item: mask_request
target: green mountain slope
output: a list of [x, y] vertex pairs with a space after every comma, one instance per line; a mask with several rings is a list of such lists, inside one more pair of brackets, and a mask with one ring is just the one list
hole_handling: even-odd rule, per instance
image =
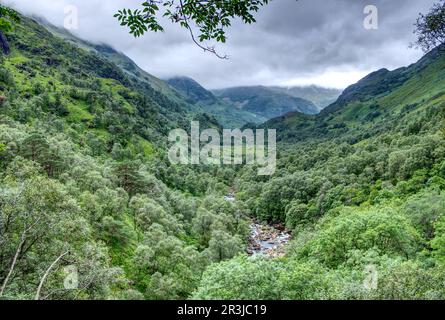
[[201, 103], [210, 105], [217, 103], [217, 99], [211, 92], [207, 90], [198, 83], [192, 79], [187, 77], [173, 77], [175, 78], [168, 79], [167, 83], [174, 88], [182, 93], [193, 103]]
[[[180, 128], [188, 129], [192, 118], [200, 119], [203, 126], [220, 127], [215, 118], [199, 113], [168, 85], [145, 74], [124, 56], [105, 46], [96, 47], [74, 38], [69, 39], [30, 18], [23, 17], [6, 36], [11, 46], [11, 55], [0, 55], [0, 278], [0, 299], [34, 299], [42, 282], [38, 299], [177, 299], [190, 297], [207, 265], [233, 257], [243, 251], [248, 230], [245, 212], [223, 198], [234, 178], [235, 171], [212, 166], [175, 166], [168, 161], [166, 148], [170, 130]], [[65, 290], [65, 280], [69, 274], [75, 270], [79, 285], [71, 290]], [[41, 277], [56, 260], [46, 279]]]
[[[82, 120], [86, 128], [106, 129], [107, 125], [106, 121], [100, 118], [104, 116], [104, 110], [111, 104], [119, 106], [117, 110], [122, 113], [122, 117], [118, 121], [125, 122], [125, 118], [133, 118], [121, 130], [130, 131], [136, 126], [148, 136], [148, 132], [154, 136], [167, 132], [171, 128], [189, 117], [189, 107], [184, 101], [171, 99], [166, 95], [152, 87], [151, 82], [133, 76], [102, 55], [74, 46], [60, 38], [54, 36], [44, 27], [31, 20], [25, 19], [23, 23], [17, 26], [15, 32], [9, 36], [11, 44], [16, 49], [9, 58], [5, 61], [4, 66], [15, 80], [16, 92], [23, 96], [34, 96], [36, 92], [49, 90], [49, 99], [64, 95], [61, 103], [65, 106], [68, 117], [74, 120]], [[33, 32], [26, 31], [31, 28]]]
[[185, 97], [190, 104], [201, 106], [204, 111], [212, 115], [226, 128], [235, 127], [241, 127], [248, 123], [260, 124], [268, 120], [264, 117], [239, 108], [218, 98], [211, 92], [202, 87], [201, 85], [192, 79], [187, 77], [176, 77], [171, 79], [167, 80], [168, 83]]
[[374, 72], [358, 82], [344, 90], [336, 102], [329, 106], [316, 116], [309, 116], [296, 112], [269, 121], [266, 126], [280, 129], [279, 138], [285, 141], [292, 141], [315, 137], [324, 138], [334, 138], [340, 135], [352, 135], [365, 136], [391, 128], [398, 121], [403, 118], [411, 118], [417, 113], [442, 101], [445, 93], [445, 62], [443, 50], [436, 49], [425, 56], [416, 63], [410, 66], [391, 71], [384, 69]]
[[150, 74], [142, 69], [127, 56], [111, 47], [105, 44], [95, 44], [81, 39], [75, 36], [65, 29], [60, 28], [53, 25], [41, 18], [36, 18], [36, 21], [41, 24], [53, 34], [67, 41], [80, 48], [85, 49], [105, 58], [118, 66], [130, 77], [135, 78], [140, 82], [144, 82], [151, 86], [156, 91], [161, 93], [175, 102], [185, 105], [185, 108], [195, 113], [201, 113], [205, 111], [200, 108], [197, 108], [191, 104], [186, 104], [182, 96], [175, 91], [171, 89], [169, 85], [164, 81]]
[[266, 87], [259, 86], [255, 87], [239, 87], [217, 90], [213, 93], [218, 97], [229, 103], [234, 104], [240, 109], [254, 113], [269, 119], [286, 114], [290, 112], [297, 111], [307, 114], [316, 114], [319, 110], [313, 103], [307, 100], [281, 93]]

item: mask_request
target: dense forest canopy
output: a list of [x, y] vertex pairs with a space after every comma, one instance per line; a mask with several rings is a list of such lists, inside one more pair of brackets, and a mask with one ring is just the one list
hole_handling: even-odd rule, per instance
[[[391, 71], [379, 70], [346, 89], [337, 101], [319, 115], [305, 115], [297, 112], [276, 118], [260, 126], [277, 129], [280, 140], [277, 173], [271, 177], [259, 176], [253, 166], [173, 166], [167, 159], [167, 135], [172, 128], [187, 128], [191, 119], [197, 119], [209, 126], [219, 127], [217, 119], [205, 114], [149, 75], [119, 63], [110, 51], [70, 36], [70, 42], [50, 27], [22, 15], [14, 27], [1, 29], [11, 48], [10, 54], [1, 57], [0, 76], [0, 299], [310, 299], [445, 299], [445, 51], [440, 44], [412, 66]], [[282, 222], [291, 230], [293, 238], [283, 257], [248, 256], [246, 252], [252, 219], [270, 223]], [[376, 286], [368, 284], [369, 270], [375, 273]], [[1, 21], [10, 21], [5, 7], [1, 7]], [[237, 201], [228, 201], [223, 197], [233, 190]], [[210, 34], [219, 28], [209, 22]], [[247, 4], [254, 1], [230, 1]]]

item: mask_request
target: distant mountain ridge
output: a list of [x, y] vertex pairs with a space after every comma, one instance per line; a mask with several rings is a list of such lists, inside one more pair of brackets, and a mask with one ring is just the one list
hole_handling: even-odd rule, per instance
[[269, 119], [286, 114], [290, 112], [297, 111], [306, 114], [317, 114], [319, 111], [318, 107], [312, 102], [302, 98], [292, 96], [264, 86], [254, 86], [250, 87], [236, 87], [218, 90], [214, 90], [213, 93], [218, 97], [229, 103], [236, 105], [240, 109], [251, 112]]
[[[256, 89], [256, 96], [252, 100], [252, 105], [247, 108], [239, 108], [239, 103], [234, 103], [227, 99], [223, 99], [213, 92], [202, 87], [199, 83], [192, 79], [184, 76], [176, 77], [166, 80], [162, 80], [141, 69], [137, 64], [124, 54], [105, 44], [94, 44], [79, 38], [62, 28], [56, 27], [38, 16], [33, 18], [43, 25], [53, 34], [64, 39], [81, 48], [92, 51], [118, 65], [127, 75], [147, 84], [155, 90], [175, 102], [182, 105], [191, 113], [199, 117], [206, 112], [224, 127], [241, 127], [249, 123], [258, 125], [278, 116], [294, 111], [298, 111], [307, 114], [315, 114], [321, 110], [324, 102], [317, 100], [317, 94], [313, 87], [299, 91], [295, 88], [282, 88], [276, 87], [266, 88], [264, 92]], [[302, 95], [310, 97], [316, 101], [317, 105], [311, 101], [297, 97], [297, 92]]]
[[183, 76], [179, 77], [176, 77], [166, 80], [168, 84], [185, 98], [187, 102], [193, 105], [201, 107], [205, 112], [212, 115], [225, 127], [241, 127], [247, 123], [261, 124], [269, 119], [260, 115], [244, 110], [238, 108], [234, 105], [223, 100], [217, 97], [210, 91], [206, 89], [193, 79]]
[[308, 100], [312, 102], [321, 110], [328, 106], [336, 101], [343, 91], [339, 89], [326, 88], [314, 85], [308, 86], [294, 86], [286, 87], [274, 86], [268, 87], [278, 92], [280, 92], [296, 97], [302, 98]]
[[[301, 87], [267, 87], [263, 86], [241, 87], [235, 87], [210, 91], [206, 89], [195, 80], [185, 76], [178, 76], [165, 80], [169, 85], [185, 97], [188, 103], [201, 105], [205, 111], [215, 116], [223, 125], [234, 126], [243, 126], [249, 123], [258, 124], [263, 123], [278, 116], [284, 115], [290, 112], [300, 112], [306, 114], [316, 114], [325, 107], [336, 100], [341, 92], [340, 90], [323, 88], [315, 86]], [[316, 103], [311, 100], [312, 98]]]

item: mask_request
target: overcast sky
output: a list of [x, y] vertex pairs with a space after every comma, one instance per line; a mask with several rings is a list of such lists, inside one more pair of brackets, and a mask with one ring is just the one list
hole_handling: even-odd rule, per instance
[[[419, 12], [426, 12], [435, 0], [298, 0], [274, 0], [257, 14], [257, 24], [247, 26], [237, 22], [228, 33], [229, 37], [227, 45], [217, 45], [218, 52], [230, 55], [230, 60], [221, 60], [210, 54], [204, 52], [192, 43], [186, 31], [166, 22], [164, 33], [150, 34], [136, 40], [117, 24], [113, 15], [118, 9], [134, 5], [143, 0], [0, 0], [0, 2], [15, 7], [24, 13], [42, 16], [55, 25], [62, 26], [65, 18], [64, 9], [67, 5], [76, 5], [79, 15], [79, 29], [71, 31], [84, 39], [108, 44], [125, 53], [146, 71], [161, 78], [183, 75], [191, 77], [210, 89], [242, 85], [306, 85], [313, 84], [330, 87], [343, 88], [355, 82], [367, 74], [380, 68], [392, 69], [415, 62], [422, 54], [421, 50], [410, 49], [409, 44], [414, 40], [413, 25]], [[377, 30], [366, 30], [362, 24], [365, 18], [364, 9], [368, 5], [374, 5], [378, 8], [379, 24]]]

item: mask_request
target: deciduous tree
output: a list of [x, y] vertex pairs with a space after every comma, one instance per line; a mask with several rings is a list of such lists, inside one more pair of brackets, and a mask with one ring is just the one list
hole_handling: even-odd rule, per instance
[[434, 5], [431, 9], [429, 13], [425, 14], [420, 14], [415, 25], [416, 26], [415, 33], [418, 38], [415, 44], [420, 47], [426, 52], [440, 45], [445, 43], [445, 0], [441, 0]]
[[[142, 3], [140, 7], [136, 9], [125, 9], [119, 10], [114, 17], [117, 17], [121, 25], [129, 27], [130, 33], [137, 37], [141, 36], [148, 31], [163, 31], [164, 29], [160, 22], [159, 15], [167, 18], [172, 22], [178, 24], [189, 32], [192, 40], [195, 44], [205, 51], [211, 52], [221, 58], [227, 58], [218, 54], [214, 47], [202, 45], [204, 41], [215, 40], [218, 42], [226, 42], [226, 29], [231, 26], [232, 22], [235, 18], [240, 18], [243, 23], [250, 24], [256, 22], [254, 15], [261, 7], [268, 4], [271, 0], [149, 0]], [[195, 35], [196, 28], [199, 32]]]

